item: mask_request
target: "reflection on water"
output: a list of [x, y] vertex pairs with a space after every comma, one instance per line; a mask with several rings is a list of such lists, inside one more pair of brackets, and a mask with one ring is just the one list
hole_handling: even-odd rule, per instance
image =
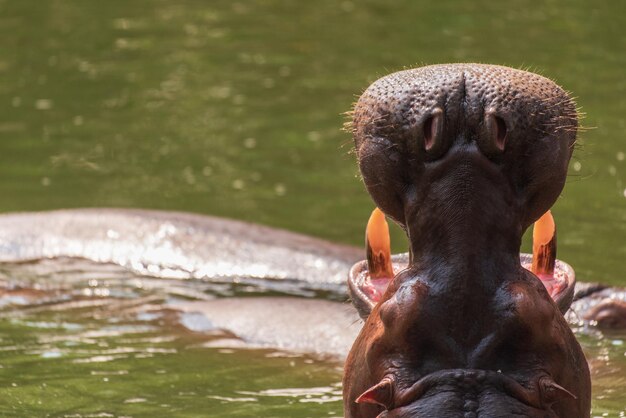
[[[60, 416], [133, 416], [148, 413], [176, 416], [195, 416], [211, 411], [214, 416], [340, 416], [342, 412], [341, 386], [341, 365], [338, 361], [268, 349], [251, 349], [228, 333], [211, 326], [210, 318], [190, 318], [171, 309], [179, 302], [194, 300], [209, 300], [223, 294], [227, 285], [191, 280], [169, 280], [135, 275], [117, 266], [97, 264], [81, 260], [63, 259], [3, 266], [0, 275], [0, 395], [13, 402], [0, 408], [0, 414], [22, 416], [43, 411]], [[604, 333], [582, 324], [576, 331], [591, 365], [593, 384], [593, 416], [624, 416], [626, 412], [624, 394], [626, 387], [626, 333]], [[264, 287], [230, 284], [231, 294], [267, 295]]]
[[579, 340], [583, 346], [585, 353], [590, 365], [593, 387], [593, 416], [626, 416], [626, 411], [624, 394], [626, 393], [626, 333], [601, 333], [596, 331], [590, 335], [577, 333]]
[[[260, 416], [269, 413], [287, 417], [298, 411], [304, 414], [341, 415], [341, 365], [337, 362], [275, 351], [226, 347], [219, 341], [233, 337], [217, 329], [194, 332], [180, 324], [180, 316], [168, 307], [181, 301], [210, 299], [224, 293], [224, 286], [189, 280], [168, 280], [137, 276], [117, 266], [97, 264], [80, 260], [62, 259], [3, 266], [0, 275], [0, 389], [2, 398], [12, 400], [0, 406], [1, 416], [31, 416], [46, 413], [66, 417], [167, 415], [172, 416]], [[258, 294], [261, 290], [246, 285], [232, 292]]]

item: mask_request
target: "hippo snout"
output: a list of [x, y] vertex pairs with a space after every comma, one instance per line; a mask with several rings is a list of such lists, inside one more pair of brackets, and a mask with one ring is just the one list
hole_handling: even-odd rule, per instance
[[526, 208], [529, 212], [524, 220], [527, 227], [550, 207], [562, 189], [578, 126], [576, 105], [566, 92], [550, 80], [534, 74], [505, 67], [473, 64], [455, 64], [425, 67], [398, 72], [377, 80], [362, 94], [354, 109], [352, 127], [357, 157], [365, 185], [379, 208], [402, 225], [405, 221], [403, 211], [407, 188], [420, 183], [429, 163], [438, 160], [456, 146], [475, 143], [483, 154], [504, 168], [511, 182], [532, 201]]

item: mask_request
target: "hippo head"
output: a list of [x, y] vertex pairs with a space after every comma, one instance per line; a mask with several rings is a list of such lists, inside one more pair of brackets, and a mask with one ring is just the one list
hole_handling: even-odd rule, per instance
[[577, 111], [570, 96], [550, 80], [528, 72], [497, 66], [468, 64], [430, 66], [391, 74], [376, 81], [361, 95], [354, 110], [352, 126], [359, 166], [367, 189], [377, 206], [404, 229], [409, 239], [409, 253], [405, 268], [398, 272], [370, 306], [365, 323], [347, 359], [344, 377], [345, 417], [586, 417], [590, 408], [590, 384], [587, 363], [559, 308], [539, 279], [521, 266], [519, 253], [523, 232], [553, 205], [563, 187], [577, 131]]

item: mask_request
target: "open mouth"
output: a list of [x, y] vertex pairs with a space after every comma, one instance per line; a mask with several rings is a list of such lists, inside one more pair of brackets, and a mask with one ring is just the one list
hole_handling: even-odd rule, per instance
[[[352, 299], [362, 316], [366, 316], [362, 312], [369, 312], [382, 298], [389, 284], [397, 274], [409, 266], [409, 253], [391, 255], [388, 225], [383, 212], [376, 208], [370, 217], [366, 230], [366, 250], [367, 258], [353, 265], [349, 273], [348, 284]], [[520, 262], [522, 266], [536, 275], [544, 286], [550, 296], [556, 303], [563, 314], [568, 310], [573, 298], [575, 283], [575, 274], [573, 268], [568, 264], [556, 258], [556, 229], [553, 217], [549, 210], [535, 223], [533, 233], [533, 254], [520, 253]]]

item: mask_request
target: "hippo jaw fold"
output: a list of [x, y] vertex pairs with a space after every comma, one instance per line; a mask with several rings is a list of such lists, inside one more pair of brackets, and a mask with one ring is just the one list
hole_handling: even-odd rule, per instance
[[548, 417], [557, 417], [552, 410], [552, 405], [566, 399], [577, 399], [574, 395], [554, 382], [549, 376], [540, 375], [523, 386], [514, 379], [498, 371], [470, 369], [448, 369], [434, 372], [421, 378], [411, 386], [399, 391], [393, 376], [387, 376], [377, 385], [358, 399], [356, 403], [369, 403], [385, 410], [377, 417], [381, 418], [426, 416], [434, 410], [438, 410], [439, 416], [454, 417], [482, 416], [491, 417], [501, 416]]
[[[377, 206], [407, 232], [410, 249], [406, 268], [395, 275], [388, 285], [356, 301], [367, 320], [349, 355], [344, 376], [345, 418], [436, 416], [463, 416], [463, 408], [444, 410], [437, 399], [455, 403], [473, 394], [485, 394], [493, 407], [473, 416], [519, 416], [588, 416], [590, 379], [584, 357], [558, 308], [539, 279], [520, 265], [519, 250], [523, 231], [552, 206], [563, 186], [577, 126], [574, 104], [562, 90], [549, 80], [526, 72], [493, 66], [465, 64], [427, 67], [393, 74], [375, 82], [360, 98], [354, 110], [353, 130], [359, 166], [367, 189]], [[392, 392], [405, 401], [363, 403], [373, 388], [389, 397], [388, 392], [376, 385], [387, 377], [395, 384]], [[473, 378], [477, 370], [494, 377], [476, 390], [448, 381], [455, 374]], [[546, 394], [534, 396], [530, 388], [539, 385], [538, 375], [555, 383]], [[414, 400], [401, 395], [423, 379], [430, 382]], [[575, 394], [552, 404], [549, 398], [556, 389]], [[354, 267], [349, 282], [353, 296], [360, 288]], [[499, 371], [510, 379], [493, 375]]]

